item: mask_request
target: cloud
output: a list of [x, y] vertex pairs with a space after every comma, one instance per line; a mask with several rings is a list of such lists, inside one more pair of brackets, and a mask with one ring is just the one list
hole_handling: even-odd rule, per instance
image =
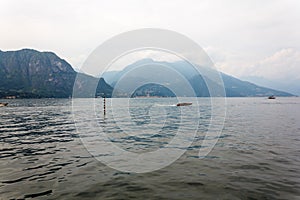
[[[219, 70], [238, 77], [249, 74], [281, 79], [285, 77], [289, 79], [298, 76], [299, 72], [298, 64], [298, 53], [300, 46], [300, 30], [299, 26], [300, 14], [299, 9], [300, 1], [294, 0], [279, 1], [275, 0], [270, 1], [248, 0], [243, 1], [229, 0], [225, 1], [217, 0], [176, 0], [172, 2], [156, 0], [101, 1], [93, 0], [88, 1], [78, 0], [54, 0], [50, 1], [30, 0], [1, 0], [0, 5], [0, 37], [1, 50], [12, 50], [24, 48], [32, 48], [43, 51], [53, 51], [68, 61], [76, 68], [80, 68], [83, 62], [96, 47], [113, 36], [130, 30], [142, 28], [161, 28], [176, 31], [187, 36], [205, 48]], [[279, 49], [278, 54], [271, 55]]]
[[269, 80], [286, 81], [291, 81], [300, 80], [300, 51], [294, 48], [283, 48], [276, 52], [271, 55], [266, 56], [262, 58], [252, 57], [251, 56], [236, 52], [231, 52], [228, 50], [216, 47], [210, 47], [205, 48], [205, 50], [212, 60], [216, 66], [218, 70], [231, 75], [238, 77], [243, 77], [254, 76], [264, 78]]
[[257, 63], [252, 67], [249, 70], [249, 75], [262, 77], [271, 80], [295, 80], [300, 79], [300, 51], [298, 51], [292, 48], [286, 48], [274, 53], [274, 54], [270, 56], [265, 58]]
[[245, 53], [229, 51], [231, 50], [219, 47], [209, 46], [204, 48], [205, 51], [213, 62], [215, 66], [218, 70], [223, 72], [237, 77], [241, 77], [245, 73], [245, 69], [250, 68], [248, 67], [252, 65], [253, 58]]

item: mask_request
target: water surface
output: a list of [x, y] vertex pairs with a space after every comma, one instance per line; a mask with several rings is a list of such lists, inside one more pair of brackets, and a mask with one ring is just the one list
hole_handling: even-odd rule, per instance
[[[179, 126], [183, 126], [184, 130], [188, 132], [191, 126], [200, 121], [198, 130], [192, 144], [178, 160], [169, 166], [153, 172], [140, 174], [121, 172], [106, 166], [91, 156], [82, 143], [75, 127], [72, 110], [72, 101], [67, 99], [7, 100], [10, 106], [0, 108], [0, 199], [149, 199], [300, 199], [300, 112], [300, 98], [278, 98], [274, 101], [263, 98], [227, 98], [227, 114], [222, 134], [213, 150], [203, 159], [198, 159], [198, 153], [210, 122], [210, 104], [209, 99], [203, 98], [200, 104], [191, 106], [181, 110], [174, 106], [174, 99], [141, 99], [119, 102], [120, 106], [110, 107], [110, 99], [107, 100], [107, 112], [104, 118], [102, 107], [102, 99], [96, 99], [97, 117], [97, 122], [113, 142], [128, 151], [139, 153], [154, 151], [165, 146], [176, 134]], [[201, 115], [189, 115], [182, 124], [179, 117], [183, 112], [192, 113], [197, 109]], [[82, 112], [85, 112], [84, 107], [90, 100], [78, 99], [83, 102]], [[91, 132], [97, 131], [91, 128]], [[115, 115], [111, 112], [113, 108]]]

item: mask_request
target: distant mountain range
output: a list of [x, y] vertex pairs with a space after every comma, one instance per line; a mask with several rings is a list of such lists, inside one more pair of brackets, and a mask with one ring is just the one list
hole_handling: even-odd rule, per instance
[[[24, 49], [17, 51], [8, 51], [6, 52], [0, 51], [0, 98], [56, 98], [67, 98], [72, 96], [74, 83], [75, 79], [78, 74], [71, 66], [71, 65], [64, 60], [60, 58], [55, 54], [51, 52], [41, 52], [29, 49]], [[88, 85], [97, 81], [96, 95], [100, 96], [104, 95], [110, 98], [113, 88], [102, 79], [98, 79], [94, 77], [80, 73], [81, 80], [75, 86], [79, 91], [78, 95], [84, 97], [88, 95], [84, 89], [80, 92], [80, 88], [84, 88]], [[95, 94], [90, 94], [90, 96], [95, 96]]]
[[[219, 89], [220, 85], [206, 78], [199, 75], [188, 63], [183, 61], [173, 62], [160, 62], [149, 59], [140, 60], [126, 67], [120, 71], [109, 71], [104, 73], [102, 78], [98, 78], [74, 71], [70, 64], [65, 61], [52, 52], [41, 52], [29, 49], [24, 49], [17, 51], [0, 51], [0, 98], [67, 98], [72, 97], [73, 89], [76, 88], [76, 97], [89, 97], [102, 96], [111, 97], [115, 87], [120, 80], [124, 80], [124, 77], [129, 77], [126, 83], [131, 88], [135, 88], [135, 91], [119, 90], [118, 86], [114, 93], [120, 96], [134, 97], [139, 96], [172, 96], [179, 95], [186, 96], [186, 88], [179, 79], [172, 75], [167, 71], [162, 70], [164, 65], [172, 68], [184, 77], [191, 86], [197, 96], [202, 97], [210, 96], [205, 80], [209, 80], [210, 84], [215, 89]], [[271, 95], [280, 96], [293, 96], [292, 94], [263, 87], [258, 86], [249, 82], [242, 81], [231, 76], [221, 73], [227, 96], [235, 97], [256, 96], [267, 96]], [[146, 81], [141, 74], [146, 74], [162, 83], [163, 84], [148, 83], [136, 88], [135, 87]], [[96, 94], [91, 90], [85, 90], [91, 85], [96, 85]], [[176, 88], [179, 94], [174, 94], [170, 87]], [[80, 77], [79, 81], [75, 81], [76, 77]], [[142, 64], [145, 67], [139, 68]]]
[[[175, 85], [179, 91], [184, 91], [188, 88], [181, 83], [184, 83], [173, 76], [177, 74], [170, 74], [170, 70], [163, 71], [162, 68], [165, 67], [173, 69], [183, 76], [183, 77], [191, 86], [194, 91], [196, 96], [201, 97], [209, 97], [210, 95], [207, 83], [209, 83], [210, 89], [221, 91], [222, 86], [216, 83], [208, 77], [202, 77], [187, 61], [167, 62], [155, 61], [151, 59], [143, 59], [129, 65], [120, 71], [107, 71], [102, 75], [107, 82], [114, 87], [122, 79], [122, 85], [123, 93], [131, 93], [126, 96], [174, 96], [176, 95], [166, 88], [170, 85]], [[224, 83], [224, 87], [227, 97], [263, 97], [272, 95], [279, 96], [294, 96], [293, 94], [264, 87], [259, 86], [249, 82], [243, 81], [223, 73], [220, 73]], [[142, 85], [144, 86], [138, 88], [133, 94], [132, 91], [126, 91], [123, 85]], [[147, 78], [161, 82], [160, 80], [166, 80], [162, 84], [156, 85], [153, 83], [149, 82], [149, 84], [143, 85], [143, 83], [148, 83]], [[190, 95], [183, 92], [181, 95], [186, 96]], [[119, 89], [119, 85], [117, 89]]]
[[263, 77], [257, 76], [245, 76], [240, 78], [243, 79], [243, 80], [255, 83], [255, 84], [260, 85], [264, 87], [280, 90], [284, 91], [300, 96], [300, 89], [299, 82], [300, 84], [300, 79], [282, 80], [275, 80], [277, 79], [270, 80]]

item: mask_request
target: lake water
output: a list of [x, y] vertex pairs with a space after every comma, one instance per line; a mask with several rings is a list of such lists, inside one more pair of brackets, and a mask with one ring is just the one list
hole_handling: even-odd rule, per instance
[[[203, 148], [202, 143], [205, 138], [205, 132], [209, 128], [211, 113], [209, 98], [199, 99], [200, 104], [182, 108], [175, 107], [175, 99], [118, 99], [113, 106], [108, 98], [105, 117], [102, 108], [102, 99], [77, 99], [77, 109], [72, 110], [72, 100], [66, 99], [45, 99], [7, 100], [9, 107], [0, 107], [0, 199], [300, 199], [300, 98], [278, 98], [274, 100], [269, 100], [265, 98], [227, 98], [227, 113], [220, 137], [210, 153], [200, 159], [198, 153]], [[124, 172], [111, 168], [99, 161], [109, 155], [98, 153], [95, 159], [86, 148], [80, 137], [93, 139], [99, 128], [85, 125], [90, 120], [83, 117], [88, 115], [90, 111], [84, 107], [95, 102], [96, 113], [94, 121], [114, 144], [127, 151], [139, 154], [147, 152], [152, 152], [165, 147], [180, 130], [188, 136], [195, 124], [198, 126], [191, 144], [184, 149], [184, 154], [174, 162], [163, 168], [145, 173]], [[76, 131], [76, 127], [82, 130], [86, 130], [87, 135], [83, 135]], [[75, 125], [74, 120], [78, 114], [81, 116]]]

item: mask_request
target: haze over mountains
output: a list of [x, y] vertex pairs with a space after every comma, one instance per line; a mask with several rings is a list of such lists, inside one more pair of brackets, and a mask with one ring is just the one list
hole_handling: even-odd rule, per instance
[[[209, 97], [210, 93], [209, 90], [222, 90], [221, 85], [217, 83], [209, 77], [202, 77], [188, 62], [184, 61], [169, 62], [155, 61], [151, 59], [143, 59], [129, 65], [120, 71], [108, 71], [103, 74], [104, 79], [115, 88], [117, 82], [121, 80], [123, 81], [122, 89], [126, 85], [141, 85], [149, 81], [145, 79], [154, 80], [163, 84], [156, 85], [152, 83], [138, 88], [138, 93], [131, 94], [134, 96], [138, 95], [139, 96], [173, 96], [176, 94], [171, 94], [167, 87], [174, 84], [179, 91], [184, 91], [180, 94], [183, 96], [190, 96], [184, 92], [187, 88], [184, 81], [180, 80], [180, 76], [176, 77], [176, 73], [171, 74], [173, 70], [161, 70], [164, 68], [171, 68], [178, 72], [190, 85], [194, 91], [196, 96], [201, 97]], [[220, 72], [221, 77], [224, 83], [224, 87], [227, 97], [256, 97], [261, 96], [261, 97], [273, 95], [278, 96], [293, 96], [292, 94], [285, 92], [258, 86], [252, 83], [238, 79]], [[122, 91], [126, 93], [132, 91]], [[163, 89], [166, 92], [162, 92]]]
[[[106, 72], [101, 79], [97, 78], [81, 73], [76, 72], [68, 62], [58, 57], [55, 53], [49, 52], [41, 52], [29, 49], [25, 49], [17, 51], [0, 51], [0, 98], [12, 97], [21, 98], [67, 98], [72, 96], [74, 87], [77, 92], [77, 97], [89, 97], [102, 96], [111, 97], [114, 89], [113, 88], [123, 75], [130, 72], [130, 84], [135, 85], [139, 85], [143, 81], [140, 75], [143, 69], [143, 73], [150, 74], [158, 80], [167, 85], [148, 84], [138, 88], [134, 93], [131, 90], [130, 97], [147, 95], [152, 96], [174, 96], [167, 86], [172, 86], [183, 92], [183, 96], [187, 88], [177, 79], [172, 79], [167, 73], [162, 73], [162, 69], [158, 66], [167, 65], [181, 74], [191, 86], [197, 96], [202, 97], [209, 96], [209, 92], [204, 78], [196, 74], [194, 68], [188, 67], [186, 62], [177, 62], [171, 63], [154, 61], [150, 59], [141, 60], [126, 67], [121, 71], [116, 71]], [[282, 96], [293, 96], [292, 94], [263, 87], [258, 86], [249, 82], [245, 82], [225, 74], [221, 73], [227, 96], [236, 97], [253, 96], [267, 96], [271, 95]], [[84, 89], [96, 83], [96, 94]], [[138, 70], [135, 70], [140, 64], [147, 64], [149, 67]], [[217, 90], [220, 86], [212, 81], [210, 84]], [[79, 82], [74, 83], [77, 75], [81, 77]], [[122, 95], [129, 91], [118, 91]]]
[[299, 88], [300, 79], [280, 80], [272, 80], [259, 76], [245, 76], [241, 79], [251, 82], [253, 82], [259, 85], [266, 87], [284, 91], [300, 96], [300, 86]]

